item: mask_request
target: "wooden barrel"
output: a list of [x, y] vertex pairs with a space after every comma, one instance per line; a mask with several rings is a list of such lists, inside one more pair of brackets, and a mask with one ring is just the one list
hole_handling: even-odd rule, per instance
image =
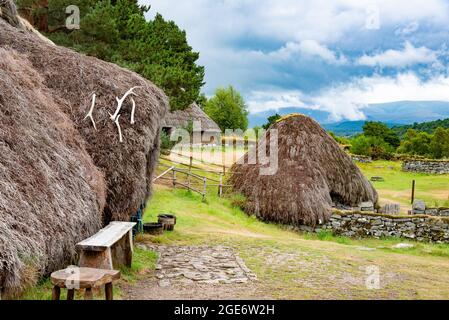
[[176, 216], [169, 214], [161, 214], [159, 215], [158, 216], [158, 223], [160, 223], [163, 225], [163, 229], [169, 231], [173, 231], [176, 223]]
[[153, 235], [159, 235], [163, 234], [164, 227], [162, 223], [145, 223], [143, 226], [144, 233], [145, 233]]

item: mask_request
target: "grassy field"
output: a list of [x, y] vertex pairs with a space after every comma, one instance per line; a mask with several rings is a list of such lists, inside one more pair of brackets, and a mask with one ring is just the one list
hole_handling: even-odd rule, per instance
[[411, 207], [411, 196], [412, 180], [416, 181], [415, 199], [420, 199], [425, 201], [428, 206], [440, 206], [449, 207], [449, 175], [433, 175], [421, 173], [415, 173], [403, 172], [401, 169], [401, 162], [383, 161], [377, 161], [367, 164], [359, 163], [358, 165], [366, 177], [370, 178], [374, 176], [378, 176], [382, 177], [386, 180], [382, 182], [373, 182], [374, 185], [380, 196], [381, 204], [394, 202], [395, 203], [400, 203], [402, 207], [402, 211], [405, 212]]
[[[262, 297], [289, 299], [424, 299], [449, 298], [449, 245], [437, 245], [409, 242], [402, 239], [351, 239], [344, 237], [334, 237], [329, 233], [305, 234], [289, 231], [285, 227], [264, 223], [248, 216], [232, 204], [232, 199], [219, 198], [212, 194], [208, 196], [207, 202], [202, 202], [200, 196], [184, 190], [173, 190], [165, 186], [157, 186], [154, 197], [149, 204], [145, 217], [145, 222], [156, 221], [159, 213], [172, 213], [177, 215], [178, 219], [176, 230], [157, 237], [146, 236], [144, 240], [156, 243], [179, 245], [209, 245], [224, 244], [233, 248], [242, 256], [247, 264], [258, 276], [257, 289]], [[381, 276], [381, 288], [377, 290], [368, 290], [365, 285], [366, 268], [373, 265], [379, 268]], [[407, 249], [394, 249], [393, 246], [399, 243], [412, 243], [415, 247]]]
[[[313, 234], [293, 232], [282, 226], [260, 222], [256, 218], [248, 216], [233, 204], [233, 198], [220, 198], [216, 196], [217, 187], [209, 187], [206, 199], [203, 203], [200, 195], [180, 189], [171, 189], [169, 181], [160, 181], [166, 185], [156, 185], [154, 195], [149, 203], [145, 216], [145, 222], [156, 221], [159, 213], [177, 214], [178, 222], [175, 231], [165, 233], [161, 236], [144, 236], [136, 240], [154, 243], [178, 245], [226, 245], [233, 248], [257, 275], [259, 280], [253, 286], [259, 297], [281, 299], [449, 299], [449, 245], [418, 243], [396, 238], [382, 239], [354, 239], [334, 236], [328, 232]], [[401, 203], [404, 212], [410, 208], [410, 191], [412, 179], [417, 181], [416, 197], [424, 200], [429, 204], [448, 205], [449, 185], [449, 175], [439, 176], [401, 172], [399, 163], [383, 161], [377, 161], [370, 164], [358, 164], [367, 177], [382, 176], [385, 182], [373, 182], [380, 195], [381, 203], [394, 202]], [[115, 289], [115, 298], [122, 298], [121, 284], [138, 286], [141, 280], [155, 277], [156, 253], [136, 248], [132, 268], [122, 270], [123, 278]], [[44, 279], [34, 288], [26, 292], [22, 299], [51, 299], [51, 285], [48, 279]], [[380, 269], [381, 285], [380, 290], [368, 290], [365, 285], [366, 271], [371, 265]], [[392, 248], [399, 243], [411, 243], [414, 247], [406, 249]], [[218, 175], [209, 172], [197, 173], [215, 179]], [[199, 165], [207, 170], [218, 170], [214, 165]], [[246, 298], [245, 294], [238, 292], [234, 298]], [[168, 160], [160, 160], [164, 165], [172, 165]], [[102, 293], [97, 292], [96, 299], [103, 299]], [[186, 169], [185, 165], [177, 166]], [[165, 169], [159, 168], [158, 173]]]

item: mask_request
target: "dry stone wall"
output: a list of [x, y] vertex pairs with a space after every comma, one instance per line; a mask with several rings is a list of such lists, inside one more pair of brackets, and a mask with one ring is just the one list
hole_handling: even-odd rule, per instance
[[[377, 238], [384, 237], [398, 237], [416, 240], [426, 242], [449, 243], [449, 218], [445, 217], [435, 217], [422, 215], [404, 216], [396, 216], [373, 213], [352, 212], [350, 213], [336, 211], [331, 217], [329, 222], [319, 227], [313, 231], [326, 230], [331, 230], [334, 234], [351, 237], [373, 237]], [[299, 229], [307, 231], [312, 231], [306, 227]]]
[[404, 160], [402, 167], [403, 171], [414, 172], [428, 173], [435, 174], [449, 174], [449, 161], [440, 161], [434, 160], [436, 161], [426, 160]]

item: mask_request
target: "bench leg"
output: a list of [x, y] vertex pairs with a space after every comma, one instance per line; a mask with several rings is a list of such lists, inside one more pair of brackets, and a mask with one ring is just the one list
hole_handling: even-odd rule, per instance
[[60, 292], [61, 290], [59, 286], [54, 286], [52, 290], [52, 300], [60, 300]]
[[75, 290], [73, 289], [69, 289], [67, 293], [67, 300], [74, 300], [74, 298]]
[[93, 295], [92, 288], [86, 288], [85, 290], [84, 299], [87, 300], [91, 300], [93, 299]]
[[113, 286], [112, 282], [110, 283], [105, 284], [105, 292], [106, 300], [113, 300]]
[[80, 252], [79, 267], [87, 267], [100, 269], [113, 270], [113, 264], [112, 259], [111, 248], [109, 248], [101, 252], [95, 251], [88, 251], [84, 250]]

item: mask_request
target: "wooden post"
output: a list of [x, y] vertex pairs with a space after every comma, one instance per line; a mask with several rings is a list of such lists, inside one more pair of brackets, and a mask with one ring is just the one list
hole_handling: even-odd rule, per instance
[[222, 181], [223, 183], [223, 176], [221, 173], [220, 175], [218, 192], [218, 196], [221, 197], [223, 192], [223, 188], [222, 183], [223, 185]]
[[172, 172], [173, 172], [173, 178], [172, 176], [173, 182], [173, 187], [176, 188], [176, 171], [174, 168]]
[[203, 200], [204, 202], [207, 190], [207, 183], [206, 178], [203, 178]]
[[222, 155], [222, 159], [223, 171], [223, 175], [227, 174], [226, 173], [226, 166], [225, 168], [226, 160], [226, 142], [225, 140], [223, 144], [222, 142], [222, 151], [221, 149]]
[[188, 182], [188, 190], [190, 190], [191, 180], [191, 175], [190, 175], [191, 173], [193, 158], [192, 154], [190, 157], [189, 165], [188, 176], [187, 174]]
[[415, 203], [414, 202], [415, 196], [415, 192], [416, 182], [414, 179], [412, 182], [412, 189], [411, 200], [411, 204]]
[[55, 285], [52, 290], [52, 300], [60, 300], [60, 292], [61, 290], [59, 286]]
[[86, 288], [85, 290], [84, 299], [87, 300], [93, 300], [93, 295], [92, 288]]
[[113, 286], [112, 282], [110, 283], [105, 284], [105, 296], [106, 300], [113, 300]]
[[74, 300], [75, 290], [73, 289], [68, 289], [67, 294], [67, 300]]

